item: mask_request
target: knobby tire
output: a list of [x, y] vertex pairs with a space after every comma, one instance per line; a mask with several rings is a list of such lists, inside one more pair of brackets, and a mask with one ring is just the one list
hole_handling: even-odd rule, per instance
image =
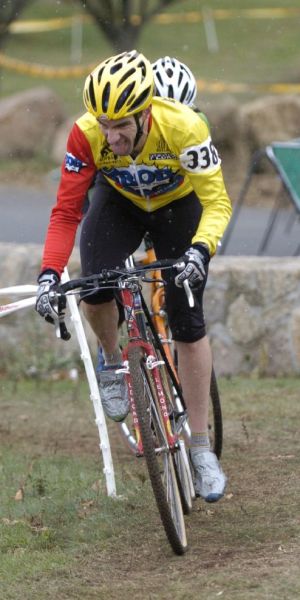
[[212, 413], [212, 422], [209, 427], [211, 436], [211, 446], [218, 459], [220, 459], [222, 451], [223, 441], [223, 428], [222, 413], [221, 404], [217, 381], [214, 369], [212, 369], [211, 381], [210, 388], [210, 401]]
[[[179, 555], [183, 554], [187, 548], [187, 544], [183, 512], [177, 481], [172, 454], [167, 450], [161, 453], [164, 461], [165, 473], [161, 472], [160, 458], [155, 451], [155, 438], [153, 434], [160, 431], [162, 426], [159, 415], [155, 409], [157, 405], [155, 397], [148, 380], [149, 374], [143, 364], [143, 355], [140, 347], [133, 347], [129, 349], [128, 357], [132, 388], [136, 411], [139, 423], [144, 455], [153, 491], [163, 526], [170, 544], [174, 552]], [[169, 497], [162, 476], [166, 473], [168, 478], [167, 482], [169, 493]], [[160, 446], [162, 441], [158, 439]]]

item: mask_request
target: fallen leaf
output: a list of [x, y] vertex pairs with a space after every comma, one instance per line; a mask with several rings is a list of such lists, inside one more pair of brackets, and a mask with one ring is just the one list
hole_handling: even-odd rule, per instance
[[99, 479], [92, 484], [91, 489], [96, 492], [102, 491], [104, 486], [103, 481]]
[[16, 493], [14, 498], [16, 502], [17, 501], [22, 501], [24, 498], [24, 489], [21, 487]]

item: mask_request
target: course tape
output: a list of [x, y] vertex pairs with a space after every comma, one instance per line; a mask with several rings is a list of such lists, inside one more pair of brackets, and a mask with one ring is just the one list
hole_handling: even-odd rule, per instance
[[0, 66], [19, 73], [29, 75], [33, 77], [42, 77], [48, 79], [60, 78], [63, 79], [87, 76], [95, 67], [97, 63], [92, 63], [88, 65], [79, 65], [56, 67], [34, 63], [28, 63], [19, 59], [12, 58], [0, 53]]
[[[18, 59], [12, 58], [0, 53], [0, 66], [19, 73], [29, 75], [33, 77], [41, 77], [45, 79], [63, 79], [87, 76], [92, 71], [96, 64], [69, 66], [55, 67], [22, 61]], [[216, 94], [226, 92], [238, 93], [255, 92], [263, 93], [268, 92], [276, 94], [296, 93], [300, 93], [300, 84], [278, 83], [258, 84], [236, 83], [217, 81], [207, 81], [200, 78], [197, 82], [198, 91], [203, 91], [209, 93]]]
[[197, 81], [197, 91], [215, 94], [226, 92], [237, 93], [247, 93], [252, 92], [261, 93], [284, 94], [293, 94], [300, 93], [300, 83], [291, 84], [287, 83], [272, 83], [260, 84], [234, 83], [218, 81], [212, 82], [201, 79]]
[[[260, 8], [256, 9], [209, 9], [209, 16], [216, 20], [236, 19], [245, 18], [255, 19], [286, 18], [292, 18], [296, 16], [300, 16], [300, 8]], [[73, 17], [58, 18], [43, 20], [26, 20], [13, 22], [9, 29], [10, 33], [17, 34], [52, 31], [59, 29], [71, 27], [77, 24], [84, 23], [91, 23], [93, 18], [89, 15], [79, 14]], [[199, 11], [193, 11], [173, 13], [168, 14], [162, 13], [154, 16], [152, 20], [154, 22], [163, 25], [182, 22], [190, 23], [201, 22], [206, 18], [207, 12], [202, 13], [200, 9]], [[139, 25], [142, 18], [138, 15], [132, 15], [131, 20], [132, 24]]]
[[[0, 67], [34, 77], [42, 77], [46, 79], [59, 78], [63, 79], [81, 77], [89, 74], [96, 64], [64, 66], [60, 67], [44, 65], [36, 63], [29, 63], [0, 53]], [[199, 90], [215, 94], [230, 91], [234, 93], [242, 93], [251, 91], [264, 92], [271, 92], [276, 94], [293, 93], [300, 93], [300, 84], [277, 83], [271, 84], [255, 84], [220, 82], [209, 82], [201, 79], [197, 82]], [[10, 33], [28, 33], [49, 31], [73, 26], [78, 23], [91, 22], [91, 15], [77, 15], [73, 17], [68, 17], [44, 20], [17, 21], [10, 26]], [[300, 16], [300, 8], [260, 8], [256, 9], [211, 9], [209, 13], [214, 19], [249, 18], [279, 18]], [[185, 13], [157, 14], [152, 21], [162, 24], [167, 24], [185, 21], [191, 23], [202, 21], [205, 15], [200, 11], [190, 11]], [[139, 15], [132, 15], [132, 22], [138, 24], [140, 20]]]

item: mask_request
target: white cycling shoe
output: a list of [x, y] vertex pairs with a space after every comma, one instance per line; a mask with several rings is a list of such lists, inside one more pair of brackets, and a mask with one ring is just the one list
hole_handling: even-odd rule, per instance
[[223, 497], [227, 481], [227, 479], [223, 471], [215, 454], [211, 451], [199, 451], [191, 449], [190, 451], [191, 461], [194, 469], [195, 477], [195, 483], [194, 481], [196, 495], [202, 497], [207, 502], [215, 502]]
[[104, 412], [105, 412], [106, 416], [117, 422], [122, 421], [125, 419], [129, 412], [129, 408], [128, 392], [124, 374], [115, 372], [116, 367], [110, 369], [106, 369], [97, 372], [97, 379], [98, 379], [100, 395]]

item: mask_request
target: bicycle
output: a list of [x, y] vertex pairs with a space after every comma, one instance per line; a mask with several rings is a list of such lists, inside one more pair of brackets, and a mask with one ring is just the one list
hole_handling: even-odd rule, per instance
[[[128, 341], [122, 352], [123, 365], [120, 371], [124, 372], [128, 388], [132, 423], [132, 430], [127, 437], [130, 445], [137, 457], [144, 457], [162, 523], [171, 547], [176, 554], [181, 555], [187, 550], [187, 543], [184, 516], [192, 510], [192, 501], [195, 496], [192, 474], [188, 455], [185, 445], [187, 415], [180, 386], [168, 361], [162, 344], [157, 334], [141, 289], [141, 281], [152, 282], [152, 278], [147, 276], [147, 272], [156, 269], [172, 268], [174, 261], [163, 260], [144, 266], [105, 270], [93, 276], [76, 279], [61, 284], [58, 292], [52, 292], [54, 301], [73, 293], [81, 293], [81, 298], [100, 289], [111, 287], [119, 292], [124, 307]], [[62, 339], [69, 339], [70, 335], [66, 327], [62, 313], [57, 321]]]
[[[165, 303], [165, 287], [163, 283], [160, 269], [155, 269], [150, 276], [154, 279], [151, 284], [150, 305], [150, 312], [157, 332], [164, 349], [168, 361], [172, 368], [177, 379], [177, 357], [176, 350], [172, 341], [172, 337], [168, 326], [167, 315]], [[208, 425], [211, 448], [220, 460], [223, 443], [223, 424], [221, 402], [215, 371], [213, 366], [211, 375], [210, 392], [209, 419]], [[149, 234], [147, 232], [144, 237], [145, 255], [141, 260], [142, 264], [146, 265], [156, 261], [156, 256], [153, 243]], [[139, 264], [131, 257], [129, 264]], [[189, 436], [188, 424], [186, 422], [186, 431]], [[183, 408], [179, 406], [180, 411]]]

